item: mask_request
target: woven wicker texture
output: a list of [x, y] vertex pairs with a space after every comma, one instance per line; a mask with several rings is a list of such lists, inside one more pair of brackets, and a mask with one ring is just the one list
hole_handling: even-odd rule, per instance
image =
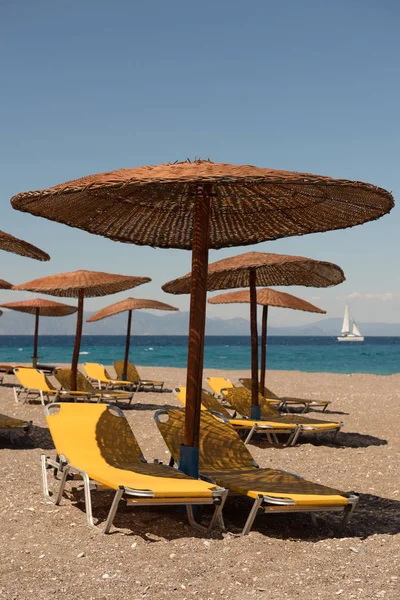
[[10, 289], [14, 286], [12, 284], [4, 280], [0, 279], [0, 289]]
[[[250, 269], [254, 269], [256, 273], [256, 286], [283, 285], [300, 285], [314, 287], [326, 287], [339, 284], [345, 280], [344, 274], [340, 267], [332, 263], [310, 259], [305, 257], [255, 252], [250, 252], [230, 258], [223, 259], [209, 265], [208, 269], [207, 286], [207, 291], [213, 291], [225, 289], [250, 287], [249, 277]], [[162, 289], [166, 292], [174, 294], [185, 294], [190, 293], [191, 281], [191, 272], [184, 276], [163, 285]]]
[[21, 301], [2, 304], [0, 306], [8, 309], [31, 314], [36, 314], [37, 309], [40, 316], [54, 317], [58, 317], [70, 315], [77, 311], [77, 307], [67, 305], [62, 303], [41, 299], [34, 299], [32, 300]]
[[[256, 290], [257, 304], [265, 306], [269, 306], [292, 309], [310, 312], [325, 314], [325, 310], [321, 309], [302, 299], [287, 293], [281, 292], [266, 288]], [[250, 303], [250, 290], [243, 290], [232, 292], [224, 293], [209, 299], [208, 302], [212, 304], [247, 303]]]
[[46, 294], [63, 297], [77, 297], [80, 290], [84, 290], [85, 297], [98, 297], [121, 292], [126, 290], [151, 281], [149, 277], [138, 277], [104, 273], [102, 272], [81, 270], [73, 272], [59, 274], [36, 279], [20, 285], [12, 287], [16, 290], [22, 290]]
[[148, 309], [155, 310], [174, 311], [178, 311], [179, 309], [165, 303], [149, 299], [140, 299], [128, 298], [124, 300], [105, 307], [87, 319], [87, 322], [94, 322], [129, 310]]
[[50, 261], [50, 256], [35, 246], [23, 240], [17, 238], [7, 233], [0, 231], [0, 249], [23, 256], [31, 258], [42, 261]]
[[309, 174], [265, 169], [247, 165], [240, 166], [197, 160], [178, 163], [117, 170], [88, 176], [43, 190], [21, 193], [10, 199], [13, 208], [88, 231], [118, 241], [157, 247], [191, 249], [192, 240], [194, 196], [201, 185], [212, 198], [211, 203], [209, 248], [245, 245], [295, 235], [346, 228], [376, 219], [391, 210], [394, 204], [392, 195], [384, 189], [366, 183], [335, 179]]
[[[250, 453], [233, 428], [217, 421], [213, 416], [203, 411], [201, 415], [200, 446], [200, 467], [201, 473], [213, 478], [217, 484], [228, 488], [233, 492], [244, 494], [256, 490], [265, 494], [271, 493], [331, 495], [346, 495], [344, 492], [308, 481], [296, 475], [282, 471], [266, 468], [257, 468]], [[157, 422], [158, 427], [171, 454], [175, 459], [179, 461], [184, 429], [184, 411], [177, 409], [168, 409], [168, 422]]]

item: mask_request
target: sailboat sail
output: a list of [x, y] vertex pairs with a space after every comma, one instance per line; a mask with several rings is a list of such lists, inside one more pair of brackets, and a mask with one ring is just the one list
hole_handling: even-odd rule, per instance
[[345, 335], [350, 333], [350, 327], [349, 312], [348, 305], [346, 305], [345, 310], [344, 318], [341, 333], [343, 335]]
[[354, 320], [353, 318], [353, 329], [352, 331], [353, 335], [357, 336], [361, 336], [361, 334], [357, 326], [355, 321]]

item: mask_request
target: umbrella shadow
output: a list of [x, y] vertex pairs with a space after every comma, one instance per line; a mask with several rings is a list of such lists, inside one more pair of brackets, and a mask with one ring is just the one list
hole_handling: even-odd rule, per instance
[[[372, 446], [378, 446], [387, 445], [388, 441], [375, 436], [353, 432], [339, 432], [337, 436], [334, 439], [330, 433], [315, 435], [311, 435], [303, 434], [299, 437], [296, 446], [306, 443], [316, 446], [327, 446], [338, 449], [343, 448], [366, 448]], [[261, 449], [274, 447], [275, 448], [290, 448], [295, 446], [285, 446], [284, 443], [276, 445], [270, 443], [260, 435], [259, 440], [255, 435], [249, 443]], [[278, 438], [283, 439], [283, 435]]]
[[310, 437], [307, 441], [315, 446], [326, 445], [335, 448], [366, 448], [372, 446], [378, 446], [387, 445], [389, 441], [367, 434], [361, 434], [357, 432], [346, 432], [340, 431], [334, 440], [327, 434], [320, 437]]
[[[187, 538], [205, 538], [222, 539], [222, 532], [216, 527], [210, 531], [200, 531], [190, 526], [187, 520], [185, 508], [171, 506], [132, 508], [126, 506], [121, 502], [113, 521], [113, 528], [109, 535], [121, 535], [121, 529], [124, 535], [142, 538], [146, 543], [157, 543]], [[92, 503], [93, 517], [97, 527], [103, 527], [112, 503], [114, 492], [102, 491], [104, 492], [92, 493]], [[86, 514], [83, 488], [72, 488], [64, 492], [74, 506]], [[198, 508], [197, 522], [207, 527], [212, 517], [213, 511], [212, 507], [207, 506]]]
[[[342, 518], [341, 513], [316, 513], [318, 527], [314, 526], [308, 513], [279, 514], [260, 514], [253, 523], [252, 531], [256, 531], [268, 537], [316, 542], [328, 538], [357, 538], [364, 540], [371, 536], [379, 534], [396, 535], [400, 529], [400, 501], [367, 494], [360, 494], [358, 502], [350, 522], [342, 533], [338, 533]], [[224, 518], [226, 527], [234, 533], [240, 533], [250, 510], [251, 504], [244, 499], [237, 499], [233, 501], [227, 501], [224, 510]], [[351, 550], [362, 554], [366, 551], [362, 548]]]

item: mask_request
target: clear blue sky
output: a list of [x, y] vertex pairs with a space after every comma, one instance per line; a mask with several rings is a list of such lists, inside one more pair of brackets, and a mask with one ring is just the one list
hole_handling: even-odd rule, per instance
[[[400, 9], [396, 0], [338, 0], [330, 3], [317, 0], [247, 1], [205, 0], [201, 2], [148, 0], [144, 2], [91, 0], [72, 2], [0, 0], [1, 134], [1, 229], [39, 245], [53, 257], [51, 263], [41, 263], [2, 252], [1, 277], [18, 284], [34, 277], [82, 268], [151, 276], [154, 281], [131, 294], [157, 298], [188, 308], [188, 298], [167, 296], [160, 291], [161, 284], [190, 270], [190, 252], [144, 248], [116, 243], [12, 210], [8, 199], [17, 192], [42, 188], [94, 172], [206, 156], [217, 162], [246, 163], [273, 168], [302, 171], [366, 181], [385, 187], [400, 198], [399, 171], [400, 42], [398, 33]], [[288, 289], [328, 309], [330, 316], [342, 315], [346, 295], [352, 294], [352, 306], [359, 320], [400, 321], [399, 208], [395, 208], [389, 217], [350, 230], [286, 239], [253, 247], [258, 250], [302, 255], [336, 262], [344, 269], [348, 282], [331, 290]], [[278, 309], [274, 314], [276, 324], [310, 321], [309, 317]], [[246, 307], [210, 307], [209, 314], [216, 316], [247, 315]], [[126, 295], [86, 301], [88, 309], [97, 309]], [[211, 261], [240, 252], [241, 248], [211, 252]], [[16, 293], [1, 292], [1, 301], [17, 299]]]

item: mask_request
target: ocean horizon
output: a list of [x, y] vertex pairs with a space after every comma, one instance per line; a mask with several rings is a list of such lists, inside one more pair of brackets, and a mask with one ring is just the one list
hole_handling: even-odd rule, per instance
[[[308, 372], [350, 373], [369, 373], [379, 375], [390, 375], [400, 372], [400, 337], [367, 337], [363, 343], [340, 343], [332, 336], [269, 336], [267, 348], [267, 370], [296, 370]], [[143, 336], [133, 336], [131, 340], [130, 360], [136, 364], [144, 366], [185, 368], [187, 360], [187, 336]], [[204, 367], [223, 370], [250, 369], [250, 336], [206, 336], [205, 344]], [[100, 362], [104, 364], [111, 364], [116, 360], [124, 358], [125, 336], [83, 335], [79, 362]], [[58, 364], [70, 362], [74, 343], [74, 336], [44, 336], [39, 337], [39, 362], [45, 364]], [[0, 363], [27, 363], [31, 361], [33, 340], [32, 336], [0, 336]]]

